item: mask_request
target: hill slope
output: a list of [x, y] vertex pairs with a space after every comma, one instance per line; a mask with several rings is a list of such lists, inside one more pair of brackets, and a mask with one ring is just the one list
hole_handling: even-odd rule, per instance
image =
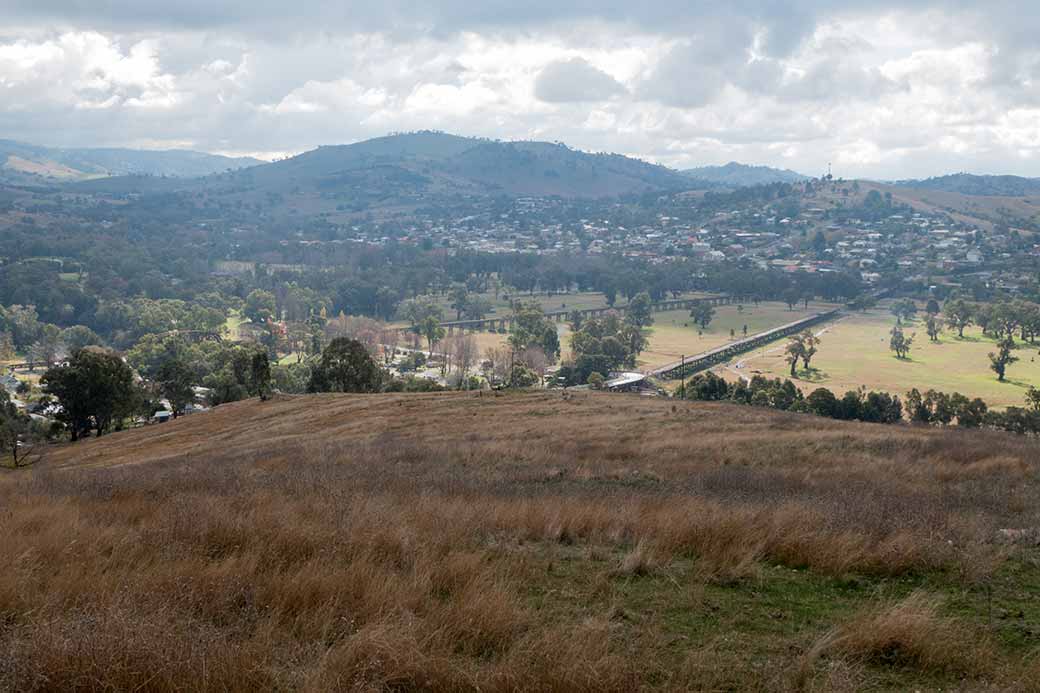
[[224, 177], [231, 186], [251, 185], [266, 192], [308, 191], [348, 193], [373, 198], [407, 198], [454, 193], [477, 195], [557, 195], [565, 197], [594, 197], [691, 187], [690, 182], [673, 170], [618, 155], [589, 154], [560, 145], [541, 142], [504, 142], [460, 137], [438, 132], [419, 132], [382, 137], [350, 145], [324, 146], [291, 158]]
[[707, 166], [684, 170], [682, 173], [690, 178], [733, 187], [745, 187], [775, 183], [793, 183], [807, 180], [808, 177], [791, 170], [741, 164], [736, 162], [731, 162], [722, 166]]
[[996, 545], [997, 529], [1031, 527], [1040, 509], [1037, 442], [1003, 436], [851, 424], [754, 408], [601, 395], [463, 394], [287, 397], [222, 406], [212, 412], [58, 449], [30, 473], [0, 475], [0, 502], [7, 512], [0, 552], [0, 690], [67, 689], [83, 683], [111, 690], [639, 690], [886, 690], [971, 688], [1016, 689], [1039, 673], [1030, 655], [1040, 619], [1036, 548]]
[[929, 179], [900, 181], [897, 185], [906, 187], [955, 193], [974, 196], [1009, 196], [1014, 197], [1040, 194], [1040, 178], [1028, 178], [1006, 175], [976, 175], [959, 173]]
[[183, 177], [198, 177], [264, 163], [253, 158], [232, 158], [185, 150], [146, 150], [111, 148], [51, 148], [8, 140], [0, 140], [0, 179], [15, 182], [32, 182], [40, 179], [75, 180], [136, 174]]

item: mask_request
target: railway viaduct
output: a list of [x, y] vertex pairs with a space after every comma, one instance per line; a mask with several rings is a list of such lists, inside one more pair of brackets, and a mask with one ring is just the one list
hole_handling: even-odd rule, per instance
[[725, 362], [738, 355], [796, 333], [820, 323], [835, 319], [842, 314], [841, 308], [816, 314], [730, 343], [679, 361], [674, 362], [653, 370], [648, 375], [665, 379], [673, 379], [691, 375]]
[[[464, 332], [469, 331], [507, 331], [511, 328], [513, 320], [512, 316], [501, 317], [472, 320], [450, 321], [440, 323], [441, 327], [445, 328], [448, 334], [454, 334], [456, 330]], [[672, 310], [688, 310], [701, 303], [707, 303], [713, 306], [723, 305], [735, 302], [734, 298], [728, 295], [709, 296], [710, 297], [665, 300], [652, 303], [651, 307], [653, 312], [658, 312]], [[546, 313], [546, 317], [551, 319], [558, 323], [565, 322], [570, 315], [576, 312], [581, 315], [582, 319], [597, 317], [610, 312], [625, 313], [627, 307], [623, 306], [618, 308], [608, 307], [555, 311]]]

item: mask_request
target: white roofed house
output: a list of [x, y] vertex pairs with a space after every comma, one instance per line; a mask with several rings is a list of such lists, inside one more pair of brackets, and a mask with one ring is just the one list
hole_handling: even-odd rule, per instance
[[612, 377], [603, 384], [604, 389], [615, 392], [632, 392], [641, 390], [646, 381], [646, 375], [639, 372], [623, 372], [612, 374]]

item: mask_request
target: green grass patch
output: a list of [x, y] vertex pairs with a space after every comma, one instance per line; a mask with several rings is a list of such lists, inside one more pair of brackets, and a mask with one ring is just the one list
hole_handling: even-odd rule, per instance
[[240, 339], [239, 331], [239, 327], [249, 321], [237, 311], [232, 311], [228, 316], [224, 324], [223, 329], [224, 336], [231, 341], [236, 341]]
[[678, 361], [682, 355], [693, 356], [744, 337], [744, 327], [747, 326], [747, 336], [775, 328], [819, 312], [834, 309], [834, 305], [810, 302], [807, 310], [802, 303], [791, 311], [786, 304], [775, 302], [763, 302], [756, 306], [752, 303], [738, 305], [734, 304], [717, 307], [715, 317], [706, 329], [702, 331], [689, 316], [689, 310], [662, 311], [654, 314], [654, 322], [650, 329], [649, 348], [640, 357], [640, 366], [654, 367]]
[[[725, 690], [741, 690], [755, 686], [759, 676], [781, 681], [821, 637], [880, 604], [899, 601], [918, 591], [939, 597], [943, 615], [995, 640], [1000, 658], [997, 668], [1014, 670], [1040, 646], [1040, 551], [1033, 549], [1017, 554], [986, 582], [974, 584], [958, 575], [940, 571], [893, 578], [858, 575], [828, 576], [775, 564], [760, 564], [752, 575], [720, 584], [705, 580], [695, 557], [672, 560], [645, 574], [626, 575], [616, 572], [625, 555], [616, 551], [564, 546], [541, 546], [528, 570], [526, 600], [543, 619], [568, 621], [607, 621], [629, 656], [653, 658], [664, 670], [678, 671], [693, 652], [705, 651], [720, 665], [711, 682]], [[901, 665], [897, 662], [871, 661], [864, 664], [862, 690], [948, 689], [964, 682], [961, 673]]]
[[[917, 334], [908, 359], [899, 360], [889, 348], [890, 333], [896, 319], [883, 307], [863, 313], [853, 313], [838, 321], [822, 326], [825, 330], [813, 364], [825, 377], [804, 380], [841, 393], [861, 386], [902, 396], [913, 387], [922, 390], [934, 389], [950, 393], [957, 391], [971, 397], [981, 397], [992, 407], [1021, 406], [1027, 387], [1040, 385], [1040, 359], [1036, 347], [1020, 342], [1016, 354], [1020, 360], [1008, 367], [1007, 381], [999, 382], [990, 367], [988, 353], [996, 349], [995, 342], [976, 328], [966, 330], [964, 339], [957, 338], [955, 333], [945, 332], [939, 342], [930, 342], [920, 320], [904, 326], [904, 333]], [[773, 377], [789, 377], [789, 365], [783, 361], [783, 339], [741, 358], [745, 363], [744, 373], [749, 376], [757, 372]]]

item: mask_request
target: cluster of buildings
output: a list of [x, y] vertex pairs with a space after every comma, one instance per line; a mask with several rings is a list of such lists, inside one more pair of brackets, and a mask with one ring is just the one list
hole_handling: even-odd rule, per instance
[[1000, 226], [982, 229], [941, 213], [920, 213], [899, 205], [857, 217], [855, 210], [806, 199], [781, 205], [773, 201], [750, 201], [722, 211], [706, 211], [695, 206], [676, 211], [638, 210], [620, 204], [567, 202], [552, 198], [525, 197], [473, 210], [453, 219], [416, 214], [390, 232], [381, 224], [350, 226], [334, 240], [318, 240], [305, 233], [281, 243], [312, 246], [346, 242], [385, 245], [392, 242], [430, 245], [452, 252], [563, 254], [571, 253], [616, 254], [657, 262], [677, 258], [691, 258], [705, 263], [746, 260], [762, 268], [772, 267], [794, 272], [858, 271], [866, 282], [876, 282], [886, 273], [933, 275], [984, 271], [987, 264], [1030, 250]]

